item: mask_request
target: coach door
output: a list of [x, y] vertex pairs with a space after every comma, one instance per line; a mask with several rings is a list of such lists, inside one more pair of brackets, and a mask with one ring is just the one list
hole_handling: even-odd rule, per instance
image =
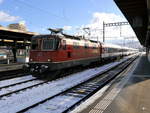
[[68, 46], [67, 51], [67, 57], [70, 58], [71, 58], [71, 50], [70, 46]]
[[71, 53], [70, 46], [69, 48], [66, 44], [66, 40], [63, 40], [63, 50], [68, 50], [66, 51], [67, 53], [67, 58], [71, 58]]

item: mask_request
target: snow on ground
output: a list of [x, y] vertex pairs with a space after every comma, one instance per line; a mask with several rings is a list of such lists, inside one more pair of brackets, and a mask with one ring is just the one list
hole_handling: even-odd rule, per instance
[[0, 96], [4, 94], [6, 94], [20, 89], [28, 87], [34, 85], [44, 82], [41, 80], [35, 80], [33, 81], [28, 82], [21, 84], [17, 85], [6, 88], [2, 88], [0, 91]]
[[8, 86], [9, 85], [21, 82], [33, 79], [34, 79], [36, 78], [31, 76], [33, 75], [31, 75], [27, 76], [19, 77], [7, 80], [0, 81], [0, 87]]
[[28, 89], [17, 94], [13, 94], [10, 96], [1, 98], [0, 101], [0, 107], [1, 113], [9, 113], [16, 112], [22, 109], [32, 105], [39, 102], [60, 92], [78, 84], [96, 75], [97, 74], [101, 73], [107, 69], [109, 69], [114, 66], [115, 66], [121, 62], [115, 62], [113, 63], [107, 64], [101, 67], [91, 69], [83, 71], [84, 72], [78, 72], [80, 73], [73, 74], [67, 77], [62, 78], [64, 79], [60, 79], [50, 82], [46, 83], [37, 87], [31, 88], [33, 89]]
[[82, 99], [76, 96], [64, 96], [64, 95], [60, 97], [56, 97], [51, 100], [46, 102], [43, 104], [38, 105], [38, 106], [31, 109], [25, 112], [26, 113], [60, 113], [64, 111], [72, 105]]
[[45, 113], [50, 113], [48, 112], [53, 113], [60, 113], [67, 109], [67, 108], [71, 106], [75, 103], [79, 101], [81, 98], [77, 96], [62, 95], [57, 97], [56, 97], [50, 100], [49, 100], [42, 104], [40, 104], [37, 106], [33, 108], [28, 110], [28, 111], [25, 112], [28, 113], [42, 113], [40, 112]]

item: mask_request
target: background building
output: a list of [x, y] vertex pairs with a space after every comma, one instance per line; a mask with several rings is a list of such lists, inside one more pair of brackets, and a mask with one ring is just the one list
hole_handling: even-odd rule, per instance
[[9, 24], [8, 27], [10, 29], [15, 29], [23, 31], [27, 31], [27, 28], [24, 23], [15, 23], [13, 24]]

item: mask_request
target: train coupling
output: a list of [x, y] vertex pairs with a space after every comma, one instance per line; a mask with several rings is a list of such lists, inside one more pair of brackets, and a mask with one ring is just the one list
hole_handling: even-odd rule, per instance
[[29, 71], [30, 66], [28, 65], [30, 64], [24, 64], [23, 67], [24, 72], [25, 71]]

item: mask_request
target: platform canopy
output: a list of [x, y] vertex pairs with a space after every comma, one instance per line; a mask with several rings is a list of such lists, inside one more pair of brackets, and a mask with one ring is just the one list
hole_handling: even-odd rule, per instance
[[117, 5], [120, 9], [126, 18], [129, 22], [135, 32], [135, 34], [136, 34], [139, 41], [140, 41], [141, 45], [145, 46], [146, 36], [147, 32], [148, 20], [148, 13], [147, 4], [147, 0], [114, 0]]
[[10, 29], [0, 26], [0, 46], [14, 46], [14, 45], [18, 47], [16, 48], [25, 48], [25, 46], [30, 45], [31, 37], [34, 35], [38, 35], [38, 33], [33, 32], [23, 31], [15, 29]]
[[0, 39], [4, 39], [15, 40], [22, 41], [26, 40], [30, 41], [32, 36], [35, 35], [39, 34], [38, 33], [32, 32], [23, 31], [14, 29], [9, 29], [4, 27], [0, 27]]

